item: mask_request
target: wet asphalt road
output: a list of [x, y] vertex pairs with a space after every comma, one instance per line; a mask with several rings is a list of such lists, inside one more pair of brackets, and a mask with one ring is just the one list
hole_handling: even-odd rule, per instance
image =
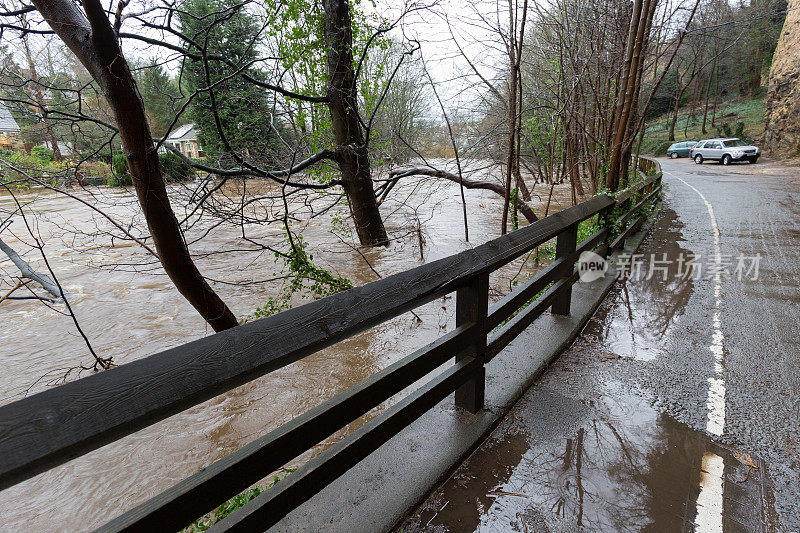
[[683, 160], [663, 160], [665, 198], [650, 235], [642, 245], [638, 271], [615, 288], [571, 348], [518, 403], [506, 419], [461, 467], [419, 507], [399, 529], [433, 531], [800, 531], [800, 205], [800, 168], [767, 162], [751, 165], [696, 164]]

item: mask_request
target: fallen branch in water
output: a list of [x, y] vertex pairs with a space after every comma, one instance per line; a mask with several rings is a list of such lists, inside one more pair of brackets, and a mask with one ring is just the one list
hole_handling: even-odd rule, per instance
[[57, 303], [58, 299], [38, 295], [31, 291], [31, 296], [12, 296], [13, 293], [20, 288], [25, 287], [30, 291], [30, 288], [26, 286], [32, 281], [19, 279], [16, 285], [0, 298], [0, 303], [7, 300], [35, 300], [44, 301], [50, 303]]
[[[389, 179], [396, 179], [411, 176], [426, 176], [446, 179], [462, 185], [468, 189], [481, 189], [493, 191], [503, 198], [506, 196], [506, 188], [501, 184], [497, 182], [485, 180], [475, 180], [459, 176], [449, 172], [428, 167], [405, 167], [394, 169], [389, 172]], [[538, 218], [531, 207], [517, 195], [513, 195], [513, 202], [529, 223], [536, 222]]]
[[[64, 295], [60, 288], [48, 275], [37, 272], [9, 246], [0, 237], [0, 248], [18, 268], [23, 277], [38, 283], [48, 292], [56, 298], [64, 299]], [[9, 292], [4, 299], [8, 297], [10, 293]], [[16, 287], [12, 291], [20, 287]]]
[[[21, 218], [30, 236], [34, 242], [34, 246], [39, 252], [50, 275], [49, 276], [36, 273], [22, 258], [0, 239], [0, 247], [18, 267], [24, 276], [34, 280], [41, 284], [49, 292], [63, 301], [68, 314], [95, 361], [91, 367], [80, 366], [85, 370], [92, 369], [97, 372], [100, 368], [107, 369], [114, 365], [112, 357], [104, 358], [99, 356], [94, 349], [88, 337], [83, 330], [73, 309], [61, 286], [44, 250], [44, 244], [34, 232], [19, 200], [7, 186], [5, 186], [17, 208], [17, 212]], [[49, 282], [49, 288], [44, 284]], [[30, 292], [30, 287], [25, 286]]]

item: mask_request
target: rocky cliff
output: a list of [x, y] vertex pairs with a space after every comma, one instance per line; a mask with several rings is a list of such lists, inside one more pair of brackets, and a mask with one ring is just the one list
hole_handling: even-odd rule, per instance
[[769, 76], [769, 85], [766, 105], [764, 147], [771, 156], [800, 156], [800, 0], [789, 0], [787, 15], [774, 57]]

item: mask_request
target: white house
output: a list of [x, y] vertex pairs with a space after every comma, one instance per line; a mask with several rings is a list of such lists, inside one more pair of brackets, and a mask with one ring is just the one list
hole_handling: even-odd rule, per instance
[[168, 151], [165, 145], [169, 145], [174, 148], [180, 151], [184, 156], [195, 159], [205, 156], [197, 139], [197, 129], [195, 125], [190, 123], [180, 127], [175, 130], [167, 137], [159, 148], [159, 153], [165, 153]]
[[20, 133], [20, 128], [8, 109], [1, 100], [0, 103], [0, 148], [12, 148], [14, 137]]

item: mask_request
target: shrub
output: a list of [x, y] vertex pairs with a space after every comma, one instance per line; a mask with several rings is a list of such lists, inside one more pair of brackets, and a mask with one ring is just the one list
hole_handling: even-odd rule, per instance
[[46, 163], [51, 163], [54, 159], [54, 154], [53, 150], [43, 146], [34, 146], [31, 150], [31, 155], [41, 160]]
[[665, 156], [669, 147], [674, 143], [671, 141], [663, 141], [658, 144], [653, 150], [653, 155], [658, 156]]
[[113, 172], [115, 176], [123, 176], [129, 173], [128, 170], [128, 164], [124, 154], [118, 153], [113, 156], [112, 167]]
[[168, 152], [163, 154], [159, 154], [159, 158], [160, 166], [166, 182], [175, 182], [188, 181], [195, 178], [195, 172], [189, 163], [174, 153]]
[[126, 174], [123, 176], [113, 176], [106, 179], [106, 185], [110, 187], [117, 187], [132, 186], [133, 184], [132, 178], [130, 174]]
[[744, 134], [745, 123], [740, 121], [736, 123], [733, 136], [742, 139], [744, 139], [745, 135]]
[[81, 152], [80, 156], [82, 160], [87, 160], [98, 161], [106, 164], [111, 165], [113, 158], [111, 150], [106, 149], [98, 152], [91, 150], [86, 150]]
[[112, 167], [113, 177], [107, 179], [106, 182], [108, 186], [116, 187], [129, 186], [133, 185], [132, 178], [128, 170], [128, 164], [125, 155], [121, 153], [116, 153], [113, 157]]

